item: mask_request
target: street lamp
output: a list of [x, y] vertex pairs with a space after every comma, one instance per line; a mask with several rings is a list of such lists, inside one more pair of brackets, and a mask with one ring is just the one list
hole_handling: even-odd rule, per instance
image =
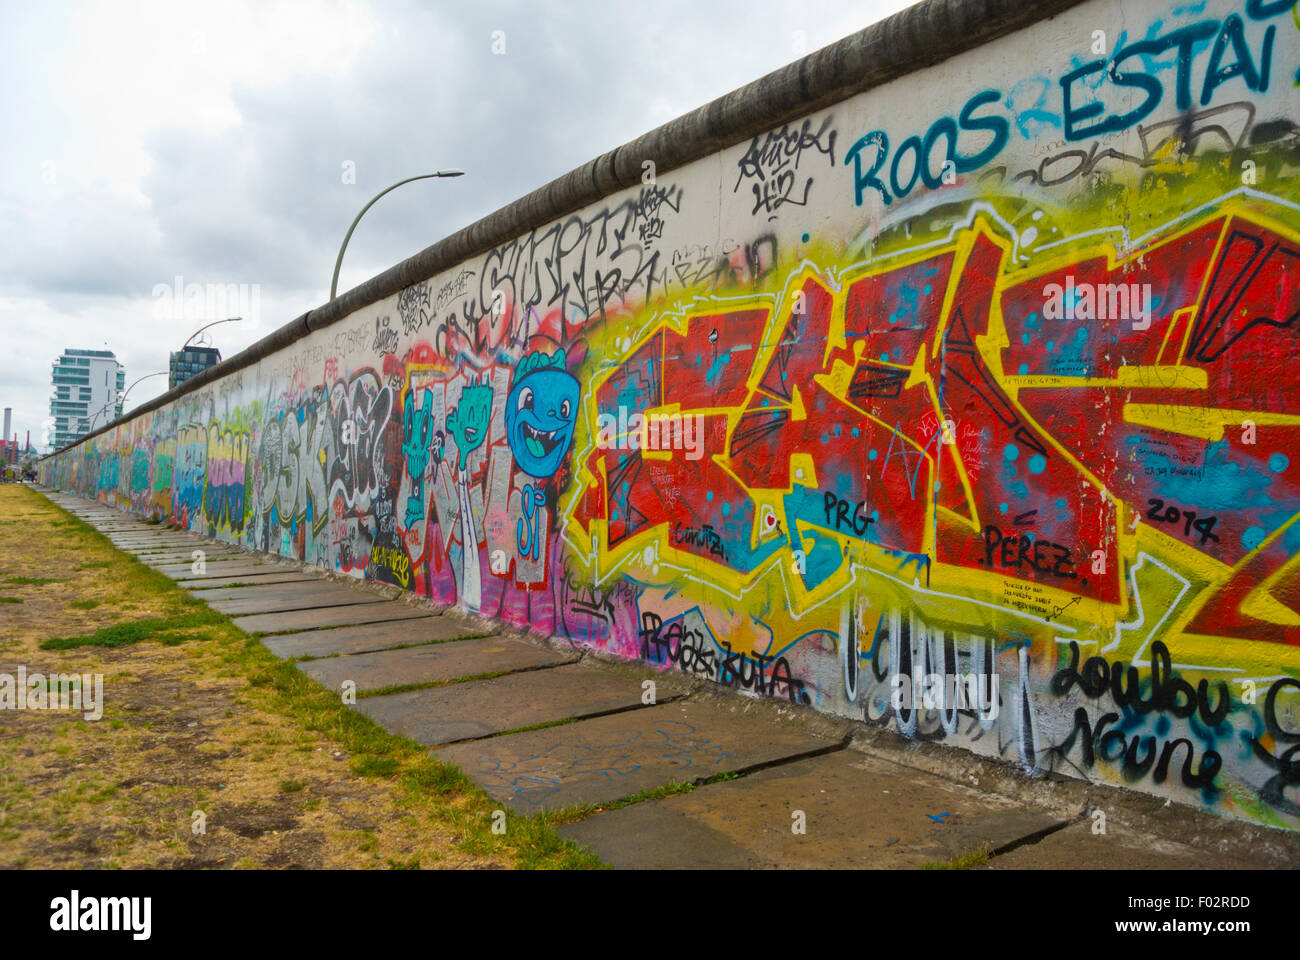
[[353, 231], [364, 214], [384, 195], [402, 185], [418, 180], [434, 178], [445, 178], [458, 177], [464, 175], [464, 171], [457, 169], [451, 169], [430, 174], [415, 176], [400, 181], [388, 187], [373, 197], [361, 210], [353, 221], [346, 234], [341, 246], [337, 257], [331, 284], [330, 295], [330, 301], [336, 298], [337, 284], [343, 256]]
[[227, 319], [215, 321], [204, 326], [195, 331], [185, 342], [181, 348], [182, 351], [201, 333], [205, 330], [222, 323], [235, 322], [240, 322], [243, 318], [236, 317]]
[[94, 429], [94, 425], [97, 420], [99, 415], [110, 406], [117, 404], [124, 404], [126, 398], [133, 387], [143, 380], [156, 376], [168, 376], [168, 371], [162, 371], [143, 376], [135, 381], [122, 393], [120, 397], [111, 400], [97, 411], [87, 430], [89, 432]]

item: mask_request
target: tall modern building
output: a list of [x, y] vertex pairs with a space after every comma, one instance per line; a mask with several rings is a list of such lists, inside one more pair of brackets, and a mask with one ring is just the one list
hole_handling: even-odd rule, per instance
[[121, 399], [126, 371], [111, 351], [67, 349], [54, 363], [52, 373], [53, 393], [50, 407], [55, 426], [51, 440], [53, 449], [57, 450], [75, 441], [93, 429], [110, 422], [121, 414]]
[[222, 356], [216, 348], [195, 346], [186, 346], [182, 350], [170, 353], [169, 378], [169, 389], [174, 388], [199, 372], [220, 362]]

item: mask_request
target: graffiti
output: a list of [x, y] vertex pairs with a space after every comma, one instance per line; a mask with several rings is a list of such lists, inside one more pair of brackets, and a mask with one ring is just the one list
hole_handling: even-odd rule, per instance
[[571, 442], [578, 403], [579, 383], [565, 370], [565, 352], [561, 349], [551, 357], [531, 352], [519, 364], [506, 405], [506, 432], [510, 449], [520, 469], [534, 477], [548, 477], [555, 473]]
[[1166, 506], [1164, 498], [1148, 498], [1150, 509], [1146, 514], [1146, 518], [1159, 522], [1177, 525], [1181, 521], [1183, 525], [1183, 536], [1189, 536], [1194, 527], [1200, 536], [1200, 546], [1212, 541], [1218, 542], [1220, 538], [1212, 532], [1218, 520], [1217, 516], [1205, 517], [1198, 520], [1196, 511], [1183, 509], [1173, 505]]
[[1275, 756], [1259, 735], [1246, 737], [1256, 757], [1276, 773], [1263, 784], [1259, 792], [1261, 798], [1273, 808], [1292, 815], [1300, 813], [1300, 804], [1287, 796], [1286, 789], [1300, 785], [1300, 731], [1284, 729], [1278, 715], [1278, 695], [1285, 690], [1300, 690], [1300, 680], [1288, 677], [1276, 681], [1270, 688], [1265, 698], [1264, 711], [1264, 724], [1266, 733], [1277, 744], [1288, 744], [1280, 756]]
[[370, 551], [370, 562], [375, 570], [386, 570], [392, 579], [382, 578], [389, 582], [393, 582], [405, 588], [409, 587], [411, 583], [411, 574], [409, 558], [405, 552], [398, 548], [377, 546]]
[[467, 467], [469, 455], [486, 441], [492, 397], [491, 386], [466, 386], [461, 394], [459, 405], [451, 409], [447, 416], [448, 433], [455, 442], [458, 453], [456, 481], [459, 505], [462, 559], [461, 568], [460, 595], [470, 611], [477, 612], [482, 602], [479, 545], [473, 508], [470, 501]]
[[[1180, 114], [1209, 106], [1222, 88], [1266, 92], [1270, 84], [1277, 27], [1274, 23], [1261, 30], [1245, 21], [1265, 21], [1288, 11], [1292, 4], [1246, 4], [1246, 19], [1235, 13], [1178, 27], [1162, 35], [1128, 43], [1108, 57], [1088, 60], [1059, 77], [1059, 100], [1049, 104], [1045, 94], [1035, 106], [1036, 119], [1048, 118], [1063, 129], [1065, 141], [1072, 142], [1118, 133], [1138, 126], [1165, 102], [1170, 84], [1159, 74], [1171, 65], [1157, 59], [1166, 54], [1173, 54], [1172, 100]], [[956, 117], [946, 116], [933, 122], [924, 135], [912, 135], [901, 141], [891, 155], [891, 140], [884, 129], [873, 130], [859, 137], [844, 155], [844, 163], [853, 165], [853, 198], [860, 207], [871, 189], [886, 206], [906, 197], [920, 183], [929, 189], [941, 189], [947, 177], [974, 172], [998, 157], [1010, 142], [1011, 120], [993, 111], [1004, 100], [1001, 90], [981, 91], [968, 99]], [[1032, 176], [1043, 185], [1055, 185], [1091, 172], [1102, 157], [1121, 159], [1125, 156], [1095, 142], [1090, 151], [1068, 150], [1049, 162], [1076, 157], [1079, 165], [1067, 174], [1046, 177], [1047, 157]], [[1142, 91], [1143, 101], [1122, 112], [1112, 104], [1131, 104], [1119, 91], [1125, 89]]]
[[188, 518], [198, 516], [202, 501], [206, 469], [207, 445], [206, 429], [198, 426], [189, 426], [179, 429], [177, 440], [177, 460], [174, 475], [174, 495], [173, 514], [180, 516], [188, 525]]
[[261, 512], [269, 516], [274, 511], [280, 525], [289, 526], [301, 521], [309, 524], [315, 534], [321, 531], [329, 518], [331, 499], [340, 498], [345, 508], [364, 513], [382, 485], [377, 464], [382, 457], [381, 442], [391, 414], [391, 391], [371, 371], [358, 371], [349, 381], [336, 381], [327, 392], [323, 387], [311, 391], [308, 399], [273, 412], [263, 426], [258, 455], [258, 472], [262, 480]]
[[382, 355], [394, 352], [398, 348], [399, 339], [397, 331], [390, 324], [390, 319], [387, 315], [376, 319], [374, 324], [375, 330], [371, 345], [371, 349], [374, 353]]
[[805, 151], [823, 154], [828, 158], [830, 167], [834, 169], [836, 130], [828, 130], [832, 121], [828, 115], [814, 133], [811, 120], [805, 120], [801, 127], [792, 129], [789, 125], [768, 133], [764, 138], [754, 137], [746, 151], [738, 161], [739, 174], [732, 192], [738, 191], [743, 183], [752, 180], [754, 204], [750, 214], [756, 214], [761, 210], [774, 218], [777, 211], [787, 203], [806, 207], [813, 180], [804, 170], [801, 188], [799, 167]]
[[765, 697], [785, 696], [791, 703], [806, 704], [812, 702], [803, 681], [792, 676], [790, 666], [785, 657], [773, 657], [761, 653], [745, 654], [733, 651], [729, 643], [722, 641], [724, 655], [718, 666], [717, 682], [722, 685], [735, 687], [742, 690], [753, 690]]
[[[1212, 0], [1190, 5], [1090, 0], [1056, 18], [1028, 57], [935, 65], [777, 125], [533, 228], [288, 344], [256, 364], [161, 404], [42, 462], [42, 481], [241, 546], [293, 558], [686, 677], [1006, 760], [1024, 769], [1113, 783], [1272, 826], [1300, 829], [1300, 384], [1293, 359], [1300, 350], [1300, 35], [1283, 0]], [[500, 774], [521, 791], [547, 791], [525, 768]]]
[[1147, 698], [1143, 699], [1140, 692], [1143, 686], [1137, 667], [1110, 663], [1101, 656], [1089, 657], [1080, 672], [1078, 644], [1070, 641], [1070, 663], [1055, 674], [1051, 682], [1052, 693], [1065, 697], [1076, 683], [1086, 697], [1095, 699], [1108, 691], [1116, 705], [1139, 715], [1154, 711], [1185, 718], [1198, 714], [1201, 722], [1211, 728], [1217, 727], [1227, 715], [1231, 703], [1226, 683], [1220, 683], [1215, 705], [1211, 707], [1207, 680], [1202, 679], [1196, 689], [1173, 673], [1169, 650], [1162, 641], [1153, 642], [1151, 649], [1150, 681]]
[[[1152, 781], [1157, 784], [1164, 783], [1168, 776], [1169, 766], [1179, 747], [1183, 748], [1183, 760], [1180, 774], [1183, 785], [1190, 788], [1210, 788], [1222, 766], [1222, 756], [1212, 749], [1203, 753], [1198, 770], [1192, 770], [1195, 748], [1190, 740], [1182, 738], [1164, 742], [1157, 759], [1156, 750], [1157, 740], [1155, 736], [1128, 738], [1122, 729], [1105, 730], [1107, 726], [1120, 720], [1120, 713], [1109, 712], [1100, 717], [1094, 727], [1084, 706], [1075, 710], [1074, 726], [1070, 734], [1057, 750], [1066, 757], [1078, 737], [1084, 767], [1092, 767], [1098, 756], [1111, 763], [1122, 761], [1122, 774], [1129, 783], [1138, 780], [1150, 772]], [[1146, 753], [1139, 758], [1139, 749], [1144, 745]]]
[[244, 522], [244, 500], [250, 437], [247, 431], [224, 428], [214, 421], [208, 428], [206, 466], [207, 472], [204, 496], [204, 514], [209, 524], [216, 529], [227, 528], [236, 533], [242, 530]]
[[860, 501], [855, 505], [841, 498], [832, 491], [824, 491], [825, 526], [837, 531], [843, 527], [849, 529], [856, 537], [863, 537], [876, 518], [865, 515], [866, 501]]
[[714, 292], [740, 287], [757, 288], [776, 268], [778, 261], [778, 240], [774, 234], [766, 234], [748, 243], [740, 244], [733, 240], [727, 240], [717, 244], [695, 244], [672, 251], [668, 269], [669, 277], [684, 289]]
[[413, 478], [414, 484], [405, 506], [405, 522], [407, 526], [414, 526], [424, 519], [424, 485], [432, 444], [432, 395], [425, 390], [423, 405], [417, 408], [413, 402], [408, 402], [405, 408], [405, 438], [402, 448], [407, 472]]
[[560, 615], [557, 627], [570, 641], [587, 644], [610, 641], [614, 638], [626, 638], [639, 635], [637, 604], [639, 590], [620, 578], [604, 586], [585, 581], [573, 567], [571, 561], [567, 561], [557, 580], [558, 607]]
[[516, 531], [520, 555], [529, 556], [534, 560], [539, 559], [541, 539], [540, 524], [541, 516], [538, 508], [545, 504], [545, 495], [539, 490], [534, 490], [531, 484], [526, 484], [523, 489], [521, 501], [524, 516], [518, 521]]
[[[1133, 665], [1112, 664], [1100, 656], [1089, 657], [1080, 671], [1078, 644], [1070, 641], [1070, 662], [1052, 677], [1051, 692], [1065, 697], [1077, 683], [1083, 695], [1094, 700], [1107, 692], [1128, 718], [1153, 712], [1185, 719], [1196, 715], [1205, 728], [1215, 730], [1227, 716], [1232, 704], [1226, 684], [1221, 683], [1213, 707], [1205, 678], [1195, 688], [1172, 671], [1169, 649], [1159, 640], [1151, 645], [1150, 683], [1145, 699], [1139, 670]], [[1098, 756], [1111, 763], [1122, 759], [1122, 773], [1127, 780], [1134, 781], [1150, 772], [1154, 783], [1164, 783], [1169, 766], [1178, 746], [1185, 748], [1181, 776], [1184, 786], [1209, 789], [1222, 766], [1222, 756], [1213, 749], [1204, 750], [1198, 772], [1191, 771], [1195, 749], [1191, 740], [1181, 738], [1165, 742], [1156, 758], [1157, 736], [1126, 738], [1130, 725], [1108, 731], [1104, 728], [1122, 718], [1120, 712], [1106, 712], [1093, 725], [1084, 706], [1075, 710], [1074, 725], [1065, 741], [1056, 750], [1066, 758], [1078, 737], [1084, 767], [1091, 767]], [[1146, 754], [1139, 759], [1140, 744], [1146, 744]]]
[[686, 674], [714, 679], [717, 683], [764, 697], [781, 697], [798, 704], [809, 704], [811, 700], [803, 681], [794, 676], [787, 658], [759, 653], [747, 654], [733, 650], [727, 641], [715, 642], [709, 635], [697, 610], [667, 622], [652, 612], [642, 612], [640, 631], [640, 657], [653, 664], [676, 667]]
[[1018, 568], [1027, 567], [1039, 573], [1061, 578], [1074, 579], [1079, 575], [1074, 571], [1070, 548], [1042, 539], [1035, 539], [1032, 533], [1022, 537], [1003, 533], [995, 524], [984, 528], [985, 554], [980, 562], [991, 567], [996, 565], [1002, 568]]
[[431, 333], [439, 354], [448, 358], [463, 355], [486, 358], [498, 348], [517, 349], [536, 335], [545, 335], [562, 344], [571, 340], [568, 317], [605, 317], [627, 304], [652, 300], [667, 289], [669, 277], [659, 252], [651, 249], [650, 239], [661, 235], [669, 216], [681, 208], [683, 193], [679, 186], [657, 186], [588, 217], [574, 216], [489, 252], [483, 260], [477, 296], [460, 301], [460, 307], [437, 321]]
[[637, 227], [637, 238], [646, 244], [649, 249], [652, 245], [654, 240], [662, 235], [665, 221], [663, 215], [669, 213], [677, 213], [680, 209], [679, 202], [675, 200], [673, 191], [656, 185], [641, 188], [634, 210], [634, 221]]
[[687, 628], [681, 619], [676, 619], [665, 625], [662, 618], [652, 613], [647, 612], [642, 614], [640, 634], [642, 659], [654, 664], [676, 665], [683, 673], [711, 677], [719, 667], [715, 663], [715, 651], [706, 645], [703, 631]]
[[[418, 283], [402, 290], [398, 295], [397, 307], [403, 334], [409, 335], [420, 330], [430, 320], [431, 298], [429, 287], [426, 283]], [[395, 334], [391, 341], [392, 349], [383, 352], [392, 352], [396, 349], [397, 339]]]

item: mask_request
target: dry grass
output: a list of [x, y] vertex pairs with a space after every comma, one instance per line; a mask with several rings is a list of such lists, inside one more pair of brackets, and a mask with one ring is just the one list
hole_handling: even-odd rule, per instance
[[[596, 862], [563, 841], [542, 822], [516, 819], [505, 838], [490, 834], [492, 802], [456, 770], [433, 760], [416, 743], [392, 737], [245, 635], [156, 572], [116, 549], [99, 533], [23, 486], [0, 486], [0, 580], [4, 594], [23, 601], [0, 608], [0, 672], [103, 674], [103, 719], [88, 722], [78, 713], [26, 710], [0, 712], [0, 868], [412, 867], [593, 866]], [[121, 646], [67, 645], [67, 639], [97, 635], [125, 638]], [[206, 833], [192, 831], [195, 810], [206, 817]], [[145, 631], [120, 625], [152, 620]]]

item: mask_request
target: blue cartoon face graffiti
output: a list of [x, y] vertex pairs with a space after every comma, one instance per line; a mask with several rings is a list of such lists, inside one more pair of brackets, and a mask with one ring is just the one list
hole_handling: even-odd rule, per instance
[[551, 356], [534, 352], [524, 357], [517, 367], [513, 386], [507, 400], [506, 413], [506, 430], [508, 443], [520, 470], [534, 477], [549, 477], [557, 470], [572, 440], [579, 396], [579, 383], [565, 370], [565, 352], [561, 350]]

